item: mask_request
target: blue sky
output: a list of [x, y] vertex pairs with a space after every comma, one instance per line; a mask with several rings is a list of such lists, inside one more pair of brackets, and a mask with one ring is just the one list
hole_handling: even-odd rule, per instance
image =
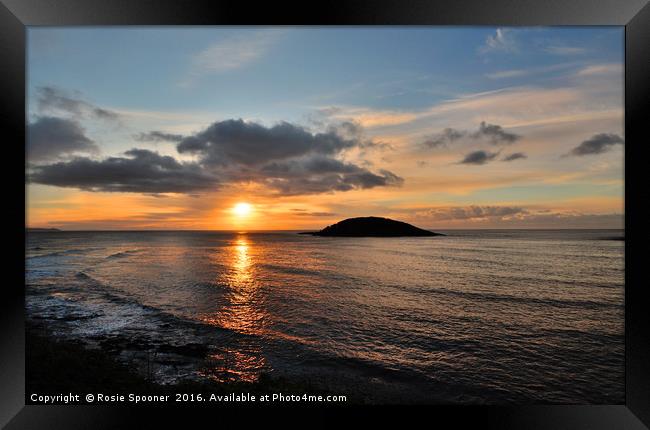
[[[29, 87], [52, 85], [74, 89], [89, 95], [100, 105], [169, 110], [250, 110], [271, 115], [279, 110], [293, 112], [325, 100], [335, 103], [370, 105], [377, 108], [420, 108], [457, 94], [495, 90], [514, 83], [553, 85], [553, 79], [570, 70], [592, 63], [623, 62], [623, 28], [583, 27], [532, 28], [510, 30], [507, 37], [513, 44], [487, 50], [485, 42], [496, 30], [488, 27], [344, 28], [172, 28], [108, 28], [29, 28]], [[192, 63], [194, 56], [216, 44], [238, 43], [256, 53], [233, 73], [227, 70], [201, 73], [192, 79]], [[543, 72], [507, 79], [489, 79], [489, 75], [503, 71], [558, 66], [558, 71]], [[258, 40], [269, 40], [260, 48], [255, 47]]]
[[[622, 117], [624, 34], [622, 27], [218, 27], [30, 27], [28, 33], [28, 122], [35, 125], [43, 118], [62, 118], [88, 139], [46, 160], [33, 160], [33, 166], [67, 162], [80, 157], [99, 163], [109, 157], [126, 157], [123, 152], [136, 147], [171, 157], [192, 168], [207, 169], [206, 153], [178, 151], [178, 141], [136, 140], [134, 136], [157, 130], [187, 138], [206, 130], [211, 124], [237, 119], [269, 129], [283, 121], [314, 134], [352, 123], [359, 143], [326, 156], [376, 175], [388, 171], [400, 178], [392, 186], [356, 184], [350, 189], [301, 190], [304, 194], [263, 188], [270, 182], [287, 178], [264, 177], [257, 171], [245, 177], [234, 173], [233, 164], [200, 171], [215, 179], [214, 198], [226, 205], [237, 199], [255, 200], [259, 213], [284, 213], [302, 200], [307, 211], [340, 215], [377, 211], [434, 225], [442, 207], [519, 207], [519, 219], [486, 217], [471, 221], [477, 226], [524, 224], [527, 214], [555, 213], [557, 224], [571, 214], [571, 222], [579, 224], [579, 215], [602, 216], [602, 227], [622, 224]], [[46, 210], [57, 205], [79, 205], [80, 195], [105, 200], [136, 199], [144, 214], [163, 199], [180, 214], [186, 206], [203, 215], [220, 212], [217, 206], [198, 206], [182, 192], [118, 192], [101, 187], [43, 182], [30, 184], [35, 223], [76, 226], [72, 217], [57, 220]], [[74, 109], [42, 100], [44, 87], [78, 103]], [[86, 225], [128, 226], [129, 220], [117, 216]], [[90, 105], [115, 113], [116, 121], [107, 121], [91, 114]], [[462, 162], [469, 153], [483, 151], [485, 163]], [[456, 130], [459, 138], [446, 141], [440, 138], [445, 129]], [[321, 225], [323, 215], [293, 221]], [[497, 162], [514, 152], [523, 156], [505, 164]], [[197, 225], [198, 216], [185, 225], [178, 215], [178, 228]], [[300, 180], [326, 182], [324, 177], [311, 175]], [[570, 151], [584, 143], [588, 151]], [[312, 157], [306, 152], [291, 163]], [[509, 133], [515, 138], [495, 142]], [[455, 222], [444, 219], [445, 227]]]

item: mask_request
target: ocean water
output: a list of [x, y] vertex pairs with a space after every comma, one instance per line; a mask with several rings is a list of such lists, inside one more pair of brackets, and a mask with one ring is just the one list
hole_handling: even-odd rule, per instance
[[126, 362], [153, 361], [153, 376], [163, 384], [185, 379], [211, 378], [220, 381], [255, 381], [262, 373], [324, 385], [339, 394], [353, 393], [375, 402], [482, 403], [624, 403], [624, 243], [622, 230], [567, 230], [545, 231], [507, 230], [455, 230], [442, 237], [386, 238], [330, 238], [299, 235], [294, 232], [245, 233], [201, 232], [29, 232], [26, 244], [26, 302], [28, 318], [45, 326], [55, 335], [82, 340], [91, 347], [117, 350]]

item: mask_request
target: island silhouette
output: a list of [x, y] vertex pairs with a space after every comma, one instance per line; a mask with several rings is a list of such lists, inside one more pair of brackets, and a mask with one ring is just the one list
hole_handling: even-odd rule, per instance
[[302, 232], [299, 234], [304, 234], [318, 236], [341, 237], [392, 237], [415, 236], [444, 236], [444, 234], [433, 232], [419, 228], [407, 223], [386, 218], [370, 216], [372, 217], [365, 217], [349, 218], [315, 232]]

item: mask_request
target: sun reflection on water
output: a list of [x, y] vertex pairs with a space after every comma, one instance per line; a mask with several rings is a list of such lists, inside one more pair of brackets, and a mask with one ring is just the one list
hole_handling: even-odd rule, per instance
[[[264, 309], [264, 298], [262, 294], [261, 286], [256, 279], [255, 272], [254, 250], [250, 240], [245, 234], [240, 234], [233, 242], [226, 255], [226, 262], [227, 270], [218, 281], [227, 288], [224, 305], [213, 314], [202, 318], [206, 322], [228, 329], [240, 334], [258, 336], [263, 335], [268, 318]], [[256, 341], [257, 337], [245, 337], [240, 340], [242, 347], [234, 349], [230, 348], [219, 349], [208, 358], [212, 366], [204, 371], [206, 375], [221, 381], [237, 380], [250, 381], [255, 381], [266, 366], [266, 361], [262, 353], [260, 344]]]
[[232, 266], [234, 270], [233, 277], [234, 283], [242, 285], [250, 283], [252, 279], [252, 274], [250, 269], [251, 263], [251, 259], [249, 255], [249, 244], [245, 236], [238, 238], [234, 247], [235, 249]]

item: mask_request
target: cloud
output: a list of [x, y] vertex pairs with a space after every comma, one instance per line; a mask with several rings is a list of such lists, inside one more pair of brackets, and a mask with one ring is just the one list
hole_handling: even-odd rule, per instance
[[144, 193], [188, 193], [215, 189], [218, 185], [216, 177], [207, 172], [195, 163], [182, 163], [170, 156], [162, 156], [155, 152], [141, 149], [132, 149], [125, 153], [128, 157], [111, 157], [98, 161], [83, 157], [78, 157], [66, 162], [60, 162], [47, 165], [35, 166], [28, 176], [29, 180], [34, 183], [64, 187], [71, 187], [89, 191]]
[[110, 121], [119, 121], [120, 117], [118, 113], [102, 108], [83, 100], [76, 93], [76, 97], [58, 88], [49, 86], [37, 87], [37, 105], [40, 112], [61, 112], [74, 115], [80, 117], [92, 118]]
[[52, 160], [64, 155], [69, 155], [75, 153], [83, 153], [92, 154], [100, 152], [95, 142], [86, 136], [84, 130], [79, 123], [73, 120], [44, 116], [46, 117], [38, 117], [36, 121], [28, 124], [27, 135], [27, 158], [30, 163]]
[[525, 69], [515, 69], [499, 71], [487, 74], [485, 76], [490, 79], [499, 79], [514, 78], [524, 76], [540, 74], [547, 74], [554, 72], [561, 71], [578, 66], [581, 63], [573, 62], [565, 62], [563, 63], [553, 64], [545, 66], [536, 67], [532, 67]]
[[364, 127], [381, 127], [392, 126], [407, 123], [418, 119], [421, 113], [413, 112], [405, 112], [397, 110], [376, 110], [365, 107], [352, 107], [331, 106], [316, 110], [316, 114], [330, 119], [347, 120], [352, 120]]
[[518, 153], [513, 153], [502, 158], [501, 161], [507, 161], [505, 162], [513, 161], [519, 159], [526, 159], [527, 157], [527, 155], [525, 153], [521, 152], [516, 152]]
[[422, 209], [423, 208], [408, 211], [414, 215], [414, 221], [421, 223], [435, 223], [436, 227], [447, 226], [451, 228], [471, 222], [474, 226], [522, 228], [623, 228], [624, 216], [620, 213], [584, 213], [577, 211], [570, 211], [539, 208], [529, 208], [518, 206], [489, 206], [471, 205], [469, 206], [457, 206]]
[[492, 73], [484, 75], [491, 79], [498, 79], [518, 77], [523, 76], [529, 74], [529, 72], [525, 70], [515, 69], [516, 70], [511, 70], [499, 71]]
[[577, 72], [577, 76], [585, 77], [586, 76], [592, 76], [613, 74], [622, 75], [623, 71], [623, 65], [619, 63], [610, 63], [606, 64], [601, 64], [591, 65], [584, 68]]
[[513, 143], [522, 137], [514, 133], [506, 132], [500, 125], [492, 124], [488, 124], [484, 121], [480, 123], [478, 131], [472, 134], [472, 137], [477, 138], [486, 138], [493, 144], [500, 144], [502, 143], [509, 144]]
[[271, 30], [245, 30], [245, 33], [224, 38], [207, 47], [193, 56], [192, 61], [192, 67], [188, 78], [183, 84], [188, 85], [201, 76], [206, 75], [223, 73], [239, 69], [253, 63], [267, 53], [270, 48], [278, 41], [285, 31], [280, 29]]
[[511, 132], [507, 132], [499, 125], [493, 124], [489, 124], [484, 121], [480, 123], [478, 130], [471, 132], [464, 130], [460, 130], [452, 128], [445, 128], [441, 133], [431, 136], [422, 142], [422, 145], [431, 148], [436, 148], [446, 146], [451, 143], [467, 136], [473, 139], [479, 139], [486, 140], [494, 145], [505, 144], [512, 144], [521, 138], [521, 136]]
[[602, 134], [597, 134], [586, 140], [576, 147], [572, 149], [570, 153], [565, 155], [581, 156], [604, 153], [610, 150], [615, 145], [624, 145], [624, 139], [619, 135], [612, 133], [600, 133]]
[[186, 137], [159, 132], [144, 133], [136, 136], [142, 140], [176, 140], [178, 153], [195, 155], [198, 161], [182, 163], [172, 157], [141, 149], [133, 149], [125, 153], [131, 158], [112, 157], [99, 161], [79, 157], [67, 162], [34, 167], [31, 177], [32, 182], [97, 191], [156, 193], [190, 193], [214, 189], [217, 184], [253, 183], [262, 185], [273, 193], [284, 195], [313, 194], [388, 186], [401, 186], [404, 179], [385, 169], [373, 172], [364, 167], [341, 159], [344, 152], [351, 148], [367, 149], [374, 142], [363, 140], [361, 130], [356, 124], [346, 123], [331, 127], [321, 133], [313, 133], [300, 126], [285, 122], [269, 127], [241, 120], [227, 120], [214, 123], [201, 132]]
[[362, 140], [352, 124], [343, 130], [333, 127], [322, 133], [313, 133], [300, 126], [285, 122], [268, 127], [252, 122], [246, 122], [240, 119], [231, 119], [214, 123], [204, 130], [181, 140], [177, 147], [179, 153], [187, 153], [199, 155], [201, 163], [208, 165], [223, 165], [234, 163], [250, 166], [263, 164], [268, 162], [313, 154], [333, 155], [354, 147], [366, 148], [370, 144]]
[[550, 46], [544, 49], [548, 53], [558, 55], [580, 55], [586, 53], [588, 50], [582, 47], [562, 46]]
[[204, 130], [181, 140], [177, 146], [178, 152], [197, 155], [200, 163], [207, 168], [217, 168], [232, 181], [250, 181], [262, 183], [273, 190], [285, 195], [309, 194], [371, 188], [381, 186], [401, 186], [403, 179], [389, 171], [381, 170], [376, 173], [352, 163], [344, 162], [337, 158], [345, 151], [354, 148], [365, 149], [377, 144], [371, 141], [363, 140], [361, 130], [358, 124], [347, 122], [328, 128], [325, 132], [313, 133], [300, 126], [285, 122], [268, 127], [252, 122], [231, 119], [214, 123]]
[[457, 164], [464, 164], [483, 165], [497, 157], [500, 153], [498, 152], [491, 153], [483, 150], [480, 150], [469, 153]]
[[494, 35], [488, 35], [484, 45], [479, 48], [479, 52], [483, 53], [496, 52], [518, 52], [519, 48], [517, 43], [513, 35], [513, 30], [510, 29], [498, 28]]
[[299, 216], [309, 216], [326, 217], [335, 216], [339, 215], [337, 213], [329, 212], [309, 212], [304, 210], [292, 209], [292, 215]]
[[264, 166], [258, 171], [249, 173], [249, 179], [262, 180], [269, 187], [285, 195], [315, 194], [336, 191], [349, 191], [355, 189], [365, 189], [383, 186], [399, 186], [403, 185], [403, 179], [389, 171], [384, 170], [374, 173], [365, 168], [321, 155], [314, 155], [308, 157], [270, 163]]
[[429, 138], [425, 140], [422, 144], [428, 147], [433, 148], [444, 146], [452, 142], [460, 139], [468, 133], [464, 131], [451, 128], [445, 128], [442, 132]]
[[530, 213], [525, 209], [520, 207], [502, 206], [481, 206], [474, 205], [465, 207], [450, 207], [434, 208], [427, 211], [419, 211], [418, 215], [428, 217], [436, 221], [461, 220], [492, 218], [501, 218], [510, 217], [514, 215]]
[[327, 109], [331, 116], [338, 119], [357, 119], [364, 127], [373, 129], [374, 133], [405, 140], [430, 135], [432, 128], [441, 130], [445, 127], [460, 128], [470, 117], [502, 125], [505, 129], [556, 124], [562, 126], [569, 123], [576, 123], [576, 128], [584, 127], [586, 121], [621, 121], [623, 110], [622, 100], [623, 74], [599, 75], [595, 72], [607, 68], [590, 69], [582, 73], [593, 73], [592, 80], [577, 75], [577, 70], [585, 70], [584, 63], [573, 61], [525, 69], [527, 72], [546, 75], [553, 71], [567, 70], [567, 73], [558, 73], [556, 85], [543, 87], [530, 85], [512, 86], [470, 94], [460, 94], [428, 106], [409, 110], [388, 110], [384, 108], [376, 108], [338, 105]]
[[159, 131], [152, 131], [145, 133], [141, 133], [134, 135], [134, 139], [139, 141], [146, 142], [158, 142], [162, 141], [175, 142], [179, 142], [183, 140], [184, 136], [179, 134], [172, 134]]

